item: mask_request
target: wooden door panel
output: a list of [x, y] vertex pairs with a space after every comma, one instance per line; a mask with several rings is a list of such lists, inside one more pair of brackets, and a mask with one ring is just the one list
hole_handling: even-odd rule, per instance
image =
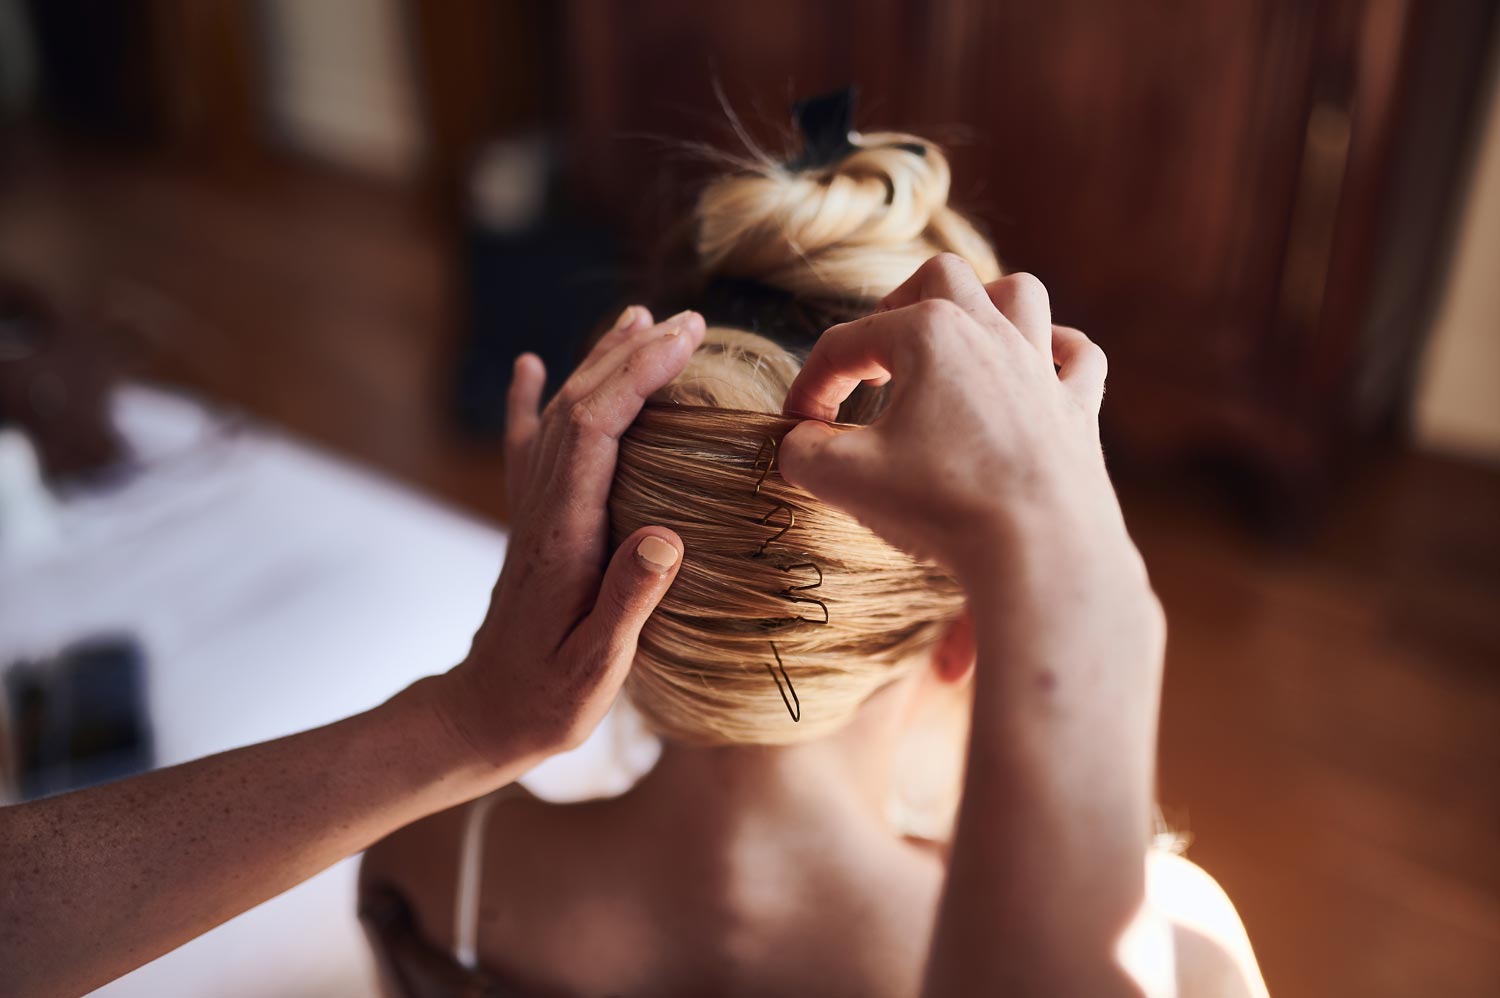
[[[911, 130], [944, 144], [954, 165], [953, 203], [984, 224], [1008, 267], [1036, 272], [1052, 290], [1057, 317], [1092, 333], [1112, 355], [1108, 422], [1116, 439], [1141, 456], [1167, 456], [1204, 448], [1239, 452], [1289, 478], [1314, 477], [1352, 424], [1376, 266], [1393, 270], [1400, 261], [1384, 248], [1393, 175], [1414, 191], [1450, 181], [1460, 158], [1446, 149], [1402, 147], [1400, 140], [1440, 100], [1471, 106], [1495, 5], [1491, 0], [1455, 0], [1437, 13], [1404, 0], [1147, 0], [1137, 2], [982, 0], [879, 0], [806, 3], [784, 0], [575, 2], [565, 21], [573, 81], [568, 124], [581, 192], [632, 225], [642, 244], [683, 216], [696, 180], [713, 167], [680, 150], [695, 142], [733, 149], [738, 141], [713, 90], [717, 80], [752, 136], [782, 151], [790, 100], [852, 83], [861, 86], [860, 126]], [[1441, 223], [1410, 221], [1446, 202], [1434, 195], [1406, 198], [1407, 227], [1421, 246], [1439, 241]], [[1399, 302], [1380, 303], [1386, 315], [1413, 314], [1431, 265], [1409, 263]], [[1385, 321], [1383, 356], [1410, 357], [1419, 331]], [[1401, 379], [1389, 375], [1363, 412], [1391, 412]], [[1454, 54], [1450, 73], [1412, 64], [1413, 48]], [[1452, 146], [1464, 115], [1456, 112], [1438, 129]], [[1403, 85], [1426, 78], [1419, 101], [1403, 101]], [[1399, 164], [1424, 154], [1432, 168], [1402, 171]]]

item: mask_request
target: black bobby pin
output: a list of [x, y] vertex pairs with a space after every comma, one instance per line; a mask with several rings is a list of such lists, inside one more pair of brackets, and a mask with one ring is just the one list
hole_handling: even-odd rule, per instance
[[[828, 624], [830, 618], [828, 606], [822, 599], [805, 594], [810, 590], [821, 587], [824, 578], [822, 568], [814, 562], [802, 562], [782, 567], [783, 572], [811, 569], [816, 575], [816, 581], [788, 585], [777, 593], [792, 602], [816, 604], [823, 610], [823, 619], [818, 621], [799, 616], [790, 618], [783, 623], [783, 627], [794, 626], [798, 623]], [[771, 640], [770, 645], [776, 660], [774, 667], [767, 663], [767, 668], [794, 723], [800, 722], [800, 700], [775, 643]], [[752, 462], [751, 470], [756, 476], [752, 494], [759, 496], [775, 464], [778, 454], [778, 444], [774, 437], [766, 437], [760, 445]], [[767, 526], [778, 512], [785, 512], [786, 524], [771, 537], [763, 542], [752, 557], [764, 557], [769, 546], [784, 537], [796, 524], [795, 509], [788, 503], [767, 498], [773, 506], [758, 522]]]
[[[774, 642], [770, 642], [771, 648], [776, 660], [775, 669], [767, 662], [767, 668], [770, 672], [785, 705], [794, 722], [800, 721], [800, 701], [782, 662], [781, 658]], [[782, 685], [783, 677], [786, 682], [785, 689]], [[791, 700], [786, 696], [789, 690], [791, 694]]]

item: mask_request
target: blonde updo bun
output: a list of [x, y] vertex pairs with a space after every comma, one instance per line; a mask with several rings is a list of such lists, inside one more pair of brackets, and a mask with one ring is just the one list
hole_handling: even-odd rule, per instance
[[706, 186], [696, 208], [696, 249], [704, 271], [725, 276], [753, 280], [808, 299], [875, 301], [892, 291], [933, 255], [947, 251], [965, 258], [986, 283], [1002, 273], [991, 247], [967, 220], [947, 205], [951, 176], [946, 158], [934, 144], [900, 132], [852, 136], [857, 150], [830, 167], [799, 171], [774, 163], [718, 179]]

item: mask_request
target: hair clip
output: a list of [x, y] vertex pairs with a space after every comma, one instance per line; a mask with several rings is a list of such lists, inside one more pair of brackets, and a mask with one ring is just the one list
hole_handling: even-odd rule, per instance
[[812, 568], [817, 574], [817, 581], [795, 586], [788, 585], [779, 594], [791, 601], [818, 605], [823, 610], [823, 621], [815, 621], [799, 616], [796, 620], [823, 624], [827, 624], [830, 620], [829, 610], [826, 602], [815, 597], [799, 595], [796, 594], [820, 587], [823, 583], [823, 573], [820, 566], [812, 562], [806, 562], [785, 566], [781, 570], [788, 572], [799, 569]]
[[820, 566], [812, 562], [804, 562], [781, 567], [783, 572], [788, 572], [799, 569], [812, 568], [817, 574], [817, 581], [799, 586], [789, 586], [783, 590], [784, 594], [818, 588], [823, 584], [823, 573]]
[[770, 518], [780, 511], [785, 511], [788, 522], [775, 534], [763, 542], [756, 553], [755, 557], [763, 557], [768, 546], [782, 537], [795, 526], [795, 511], [785, 503], [778, 503], [757, 522], [763, 525], [769, 525]]
[[770, 456], [765, 468], [760, 474], [755, 484], [753, 491], [753, 495], [760, 495], [762, 487], [774, 466], [777, 455], [778, 445], [775, 438], [769, 436], [764, 438], [758, 450], [752, 463], [752, 472], [758, 467], [761, 459], [766, 453], [767, 448], [769, 444]]
[[[766, 666], [776, 684], [777, 688], [790, 715], [795, 723], [800, 721], [800, 700], [786, 671], [774, 642], [768, 642], [777, 661], [774, 669], [768, 662]], [[789, 690], [791, 694], [791, 700], [786, 696]], [[784, 689], [782, 683], [784, 678], [786, 682]]]
[[[767, 662], [767, 668], [794, 723], [800, 721], [800, 701], [773, 640], [770, 644], [776, 660], [775, 668]], [[753, 495], [760, 496], [764, 485], [774, 467], [778, 454], [778, 442], [774, 437], [766, 436], [760, 445], [751, 464], [752, 475], [758, 473], [753, 490]], [[783, 567], [784, 571], [811, 567], [817, 574], [817, 581], [800, 585], [789, 585], [778, 594], [792, 601], [818, 604], [823, 610], [823, 624], [829, 623], [828, 605], [818, 598], [798, 594], [823, 585], [822, 569], [810, 561]], [[796, 514], [792, 506], [784, 501], [776, 501], [766, 498], [774, 505], [758, 522], [767, 526], [778, 512], [786, 513], [786, 524], [762, 543], [753, 556], [762, 558], [771, 544], [785, 536], [796, 525]], [[785, 620], [776, 630], [795, 625], [800, 622], [815, 622], [799, 616]], [[765, 466], [761, 468], [761, 460], [765, 458]]]
[[820, 621], [799, 616], [793, 619], [800, 621], [825, 625], [830, 622], [829, 610], [827, 605], [823, 600], [812, 597], [797, 596], [783, 593], [789, 601], [819, 605], [823, 612], [823, 619]]
[[858, 89], [851, 85], [845, 89], [796, 102], [792, 109], [792, 115], [805, 144], [800, 153], [786, 164], [786, 168], [793, 171], [827, 168], [834, 165], [856, 150], [851, 138]]

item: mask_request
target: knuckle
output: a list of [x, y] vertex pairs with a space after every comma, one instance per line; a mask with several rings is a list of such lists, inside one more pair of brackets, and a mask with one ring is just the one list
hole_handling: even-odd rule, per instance
[[1030, 306], [1039, 310], [1050, 311], [1050, 296], [1043, 282], [1034, 275], [1026, 272], [1018, 272], [1001, 279], [1005, 290], [1005, 296], [1012, 305], [1021, 305]]
[[1046, 297], [1048, 293], [1044, 283], [1032, 273], [1022, 271], [1011, 274], [1001, 280], [1008, 281], [1017, 296], [1032, 297]]
[[597, 420], [597, 412], [588, 398], [572, 402], [568, 406], [566, 412], [567, 425], [574, 434], [582, 434], [593, 429]]
[[544, 425], [556, 422], [560, 413], [564, 412], [573, 403], [573, 398], [565, 385], [545, 404], [540, 413], [539, 422]]
[[967, 318], [967, 313], [958, 305], [948, 298], [932, 298], [921, 301], [916, 307], [924, 325], [937, 329], [946, 330], [956, 327]]
[[1108, 358], [1106, 352], [1097, 344], [1092, 341], [1086, 341], [1085, 351], [1098, 368], [1102, 377], [1108, 373]]
[[924, 263], [923, 269], [927, 275], [950, 277], [961, 274], [966, 270], [972, 269], [966, 260], [956, 253], [949, 251], [943, 251], [932, 257]]

